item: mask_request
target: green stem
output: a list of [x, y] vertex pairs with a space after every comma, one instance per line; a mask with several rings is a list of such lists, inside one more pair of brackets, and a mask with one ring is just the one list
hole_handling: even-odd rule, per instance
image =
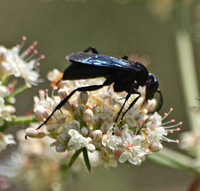
[[35, 116], [31, 115], [32, 116], [21, 116], [15, 117], [17, 116], [12, 116], [12, 120], [10, 121], [4, 121], [4, 125], [0, 127], [0, 132], [4, 132], [7, 128], [13, 125], [18, 125], [16, 124], [24, 125], [28, 124], [32, 122], [37, 122], [37, 118], [36, 120]]
[[26, 90], [27, 88], [28, 90], [28, 86], [24, 85], [18, 88], [11, 94], [6, 98], [6, 102], [9, 103], [10, 103], [10, 99], [18, 95], [19, 94], [20, 94]]
[[195, 159], [192, 158], [179, 152], [171, 150], [172, 149], [163, 148], [160, 152], [156, 153], [155, 153], [151, 156], [149, 156], [149, 160], [150, 159], [154, 161], [159, 164], [172, 168], [180, 170], [188, 173], [192, 175], [194, 175], [200, 177], [200, 170], [199, 172], [195, 165]]
[[[195, 98], [199, 98], [199, 92], [197, 78], [195, 64], [194, 57], [194, 53], [191, 38], [188, 32], [189, 24], [189, 7], [186, 3], [181, 0], [177, 0], [179, 1], [176, 1], [176, 30], [175, 37], [177, 49], [179, 65], [183, 87], [184, 96], [186, 107], [186, 111], [189, 107], [197, 105], [197, 102]], [[197, 128], [197, 124], [198, 116], [193, 114], [193, 113], [188, 112], [188, 117], [191, 129], [193, 129]]]
[[13, 119], [12, 124], [20, 124], [24, 125], [32, 122], [37, 122], [36, 117], [33, 115], [29, 116], [19, 116]]

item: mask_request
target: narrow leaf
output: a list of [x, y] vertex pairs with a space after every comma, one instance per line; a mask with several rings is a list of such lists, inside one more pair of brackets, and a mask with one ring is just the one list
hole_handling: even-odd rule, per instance
[[81, 150], [83, 151], [83, 155], [86, 166], [89, 172], [91, 172], [91, 166], [88, 155], [87, 149], [85, 147]]
[[76, 151], [72, 157], [68, 165], [68, 169], [71, 167], [78, 157], [82, 151], [82, 149], [78, 149], [80, 150], [76, 150]]

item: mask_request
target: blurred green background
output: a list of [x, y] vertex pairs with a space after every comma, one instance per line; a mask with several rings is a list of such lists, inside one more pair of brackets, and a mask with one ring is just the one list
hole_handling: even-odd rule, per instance
[[[23, 96], [18, 96], [16, 106], [18, 115], [22, 115], [32, 108], [33, 102], [33, 96], [37, 94], [38, 90], [42, 88], [49, 88], [49, 83], [46, 79], [47, 71], [57, 68], [62, 71], [67, 67], [68, 63], [65, 58], [69, 53], [81, 51], [92, 45], [96, 47], [101, 54], [109, 55], [120, 57], [126, 54], [135, 54], [140, 57], [147, 55], [151, 58], [151, 62], [148, 66], [148, 70], [156, 75], [159, 80], [160, 85], [164, 98], [164, 104], [159, 114], [168, 112], [171, 107], [175, 108], [171, 116], [178, 121], [183, 121], [182, 131], [189, 129], [189, 124], [187, 120], [187, 115], [188, 109], [185, 105], [183, 92], [178, 65], [177, 53], [175, 41], [176, 21], [176, 16], [173, 11], [168, 13], [169, 18], [165, 17], [167, 7], [163, 6], [163, 14], [161, 8], [161, 15], [156, 15], [154, 9], [156, 5], [150, 6], [150, 1], [144, 1], [138, 0], [134, 1], [90, 0], [0, 0], [0, 43], [8, 48], [20, 43], [23, 35], [27, 35], [27, 46], [35, 40], [38, 40], [38, 49], [40, 53], [45, 54], [46, 58], [41, 64], [40, 69], [44, 82], [38, 86], [26, 91]], [[99, 168], [94, 168], [92, 172], [83, 171], [79, 178], [70, 186], [68, 190], [75, 191], [92, 191], [109, 190], [122, 191], [120, 190], [133, 191], [167, 191], [186, 190], [192, 179], [185, 173], [162, 167], [148, 160], [138, 167], [132, 166], [128, 167], [124, 165], [119, 165], [119, 168], [111, 168], [108, 172]], [[199, 64], [199, 43], [195, 35], [199, 33], [197, 29], [200, 12], [195, 4], [189, 8], [190, 24], [188, 29], [192, 37], [195, 54], [195, 62]], [[9, 157], [9, 152], [5, 151], [1, 153], [0, 158], [4, 159]], [[177, 144], [167, 144], [164, 145], [177, 149]], [[177, 139], [179, 133], [175, 133], [171, 138]], [[18, 189], [13, 186], [10, 190], [22, 190], [22, 188]], [[173, 1], [171, 1], [171, 7], [173, 7]]]

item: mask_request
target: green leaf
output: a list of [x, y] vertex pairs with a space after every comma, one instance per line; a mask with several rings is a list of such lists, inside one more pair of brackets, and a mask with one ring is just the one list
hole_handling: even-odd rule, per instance
[[88, 155], [87, 149], [85, 147], [81, 150], [83, 151], [83, 155], [86, 166], [89, 172], [91, 172], [91, 166]]
[[80, 150], [76, 150], [76, 151], [72, 157], [68, 165], [68, 169], [71, 167], [78, 157], [82, 151], [82, 149], [78, 149]]

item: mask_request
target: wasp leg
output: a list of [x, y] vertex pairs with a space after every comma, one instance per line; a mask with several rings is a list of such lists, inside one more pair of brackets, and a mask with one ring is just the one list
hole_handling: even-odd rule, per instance
[[134, 93], [139, 95], [138, 96], [138, 98], [137, 96], [129, 106], [127, 110], [125, 112], [124, 111], [120, 120], [120, 127], [122, 125], [122, 121], [126, 113], [134, 106], [137, 101], [141, 96], [141, 93], [135, 90]]
[[92, 51], [92, 53], [97, 54], [98, 54], [98, 52], [96, 48], [92, 46], [89, 47], [85, 50], [82, 52], [87, 52]]
[[94, 85], [82, 87], [80, 87], [76, 89], [75, 89], [65, 98], [55, 107], [53, 111], [48, 117], [37, 129], [39, 129], [48, 122], [48, 121], [53, 115], [56, 111], [61, 109], [62, 105], [63, 107], [64, 105], [70, 98], [75, 92], [80, 91], [78, 92], [87, 91], [92, 91], [97, 90], [103, 87], [104, 86], [110, 85], [112, 82], [112, 81], [107, 79], [102, 85]]
[[[140, 93], [139, 92], [135, 90], [135, 87], [139, 86], [138, 85], [137, 81], [135, 81], [132, 85], [129, 91], [128, 92], [128, 93], [125, 98], [125, 100], [121, 108], [120, 107], [120, 111], [119, 111], [115, 120], [115, 124], [114, 125], [116, 124], [121, 113], [125, 105], [129, 98], [130, 98], [131, 94], [139, 94], [140, 96]], [[133, 100], [133, 103], [131, 103], [132, 106], [131, 107], [134, 105], [137, 100], [137, 97], [134, 102]], [[130, 109], [129, 107], [128, 110]]]
[[133, 93], [130, 92], [126, 95], [125, 100], [121, 108], [120, 107], [120, 111], [119, 111], [115, 120], [115, 122], [114, 127], [115, 125], [116, 124], [121, 113], [127, 101], [131, 95]]

